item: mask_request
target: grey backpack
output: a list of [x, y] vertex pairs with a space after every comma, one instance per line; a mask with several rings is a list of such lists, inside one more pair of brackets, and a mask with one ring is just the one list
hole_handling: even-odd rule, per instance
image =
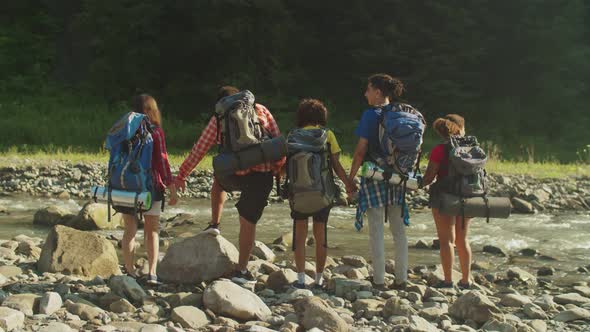
[[217, 117], [218, 133], [221, 133], [221, 150], [227, 152], [238, 152], [244, 149], [262, 142], [265, 138], [264, 130], [258, 118], [254, 103], [255, 99], [253, 94], [250, 91], [246, 90], [239, 93], [225, 97], [216, 104], [215, 111], [215, 116]]
[[448, 176], [446, 180], [445, 191], [461, 197], [470, 197], [485, 196], [487, 192], [486, 183], [486, 174], [485, 167], [487, 160], [487, 156], [484, 150], [480, 146], [476, 137], [472, 136], [463, 137], [453, 136], [450, 140], [447, 150], [449, 151]]
[[336, 193], [336, 187], [332, 171], [332, 166], [330, 162], [330, 147], [327, 141], [327, 129], [319, 128], [321, 129], [296, 129], [291, 132], [287, 139], [288, 148], [287, 171], [287, 192], [291, 208], [293, 211], [304, 214], [313, 214], [318, 212], [325, 208], [332, 206]]

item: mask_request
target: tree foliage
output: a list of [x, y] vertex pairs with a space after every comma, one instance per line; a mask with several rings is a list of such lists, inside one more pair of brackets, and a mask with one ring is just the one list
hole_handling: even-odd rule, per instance
[[253, 0], [183, 0], [171, 1], [149, 0], [24, 0], [7, 2], [0, 12], [0, 90], [5, 95], [36, 94], [48, 85], [56, 85], [115, 104], [125, 100], [138, 91], [150, 91], [176, 117], [193, 120], [210, 113], [217, 86], [228, 84], [250, 89], [276, 112], [285, 112], [294, 108], [299, 97], [315, 97], [324, 100], [338, 120], [357, 120], [364, 103], [362, 94], [368, 74], [384, 72], [400, 77], [406, 84], [406, 99], [420, 108], [430, 121], [445, 113], [458, 113], [467, 117], [468, 129], [512, 152], [533, 146], [565, 160], [574, 160], [577, 148], [587, 146], [590, 66], [587, 61], [590, 51], [590, 4], [582, 0], [522, 0], [502, 1], [482, 0], [416, 1], [394, 0], [369, 1]]

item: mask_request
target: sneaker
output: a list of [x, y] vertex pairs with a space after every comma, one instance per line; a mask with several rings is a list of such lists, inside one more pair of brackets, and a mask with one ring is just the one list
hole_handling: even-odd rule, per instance
[[443, 280], [442, 280], [433, 286], [435, 288], [452, 288], [454, 287], [453, 282], [447, 282]]
[[299, 281], [294, 281], [291, 285], [291, 287], [298, 289], [306, 289], [306, 288], [305, 284], [301, 283], [297, 282]]
[[237, 270], [233, 272], [232, 278], [236, 278], [243, 279], [249, 281], [255, 281], [256, 279], [250, 271], [246, 270], [246, 272], [244, 273], [238, 270]]
[[214, 224], [209, 223], [208, 226], [201, 232], [203, 233], [215, 235], [215, 236], [220, 235], [219, 224], [220, 223]]
[[392, 284], [390, 288], [394, 290], [406, 290], [407, 286], [407, 282], [403, 282], [399, 283], [396, 283]]
[[389, 290], [387, 286], [384, 284], [376, 284], [374, 282], [372, 286], [374, 290], [376, 290], [384, 292]]
[[321, 291], [326, 290], [326, 283], [319, 284], [314, 282], [311, 286], [311, 289], [314, 290]]
[[147, 276], [147, 284], [154, 285], [160, 285], [161, 283], [158, 279], [156, 275], [151, 275], [151, 274]]
[[136, 269], [135, 268], [131, 270], [126, 268], [124, 268], [123, 273], [130, 277], [134, 279], [138, 279], [139, 277], [139, 276]]
[[467, 290], [471, 289], [471, 283], [467, 282], [468, 283], [464, 283], [461, 281], [460, 280], [457, 284], [458, 288], [462, 290]]

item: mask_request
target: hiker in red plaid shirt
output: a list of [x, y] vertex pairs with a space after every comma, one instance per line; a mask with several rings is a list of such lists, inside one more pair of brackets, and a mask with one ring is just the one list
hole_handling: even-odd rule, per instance
[[[247, 271], [246, 267], [254, 244], [256, 224], [260, 219], [272, 189], [274, 175], [278, 174], [287, 159], [283, 158], [279, 161], [260, 164], [243, 171], [237, 171], [238, 178], [241, 194], [236, 206], [240, 215], [239, 260], [235, 277], [253, 280], [251, 273]], [[212, 116], [197, 142], [194, 145], [189, 155], [182, 164], [175, 180], [177, 187], [184, 191], [186, 184], [186, 178], [194, 169], [213, 145], [220, 144], [221, 133], [219, 133], [216, 116]], [[211, 198], [212, 220], [204, 232], [220, 235], [219, 226], [221, 213], [226, 197], [226, 193], [215, 178], [211, 191]], [[261, 104], [254, 104], [261, 124], [273, 138], [281, 135], [277, 124], [269, 110]], [[226, 85], [219, 90], [217, 101], [239, 92], [237, 88]]]

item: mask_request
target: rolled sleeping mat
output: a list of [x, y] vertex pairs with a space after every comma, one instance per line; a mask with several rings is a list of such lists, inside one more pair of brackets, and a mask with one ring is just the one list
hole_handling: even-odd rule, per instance
[[[503, 197], [487, 197], [489, 208], [489, 217], [505, 219], [509, 217], [511, 212], [511, 203], [509, 198]], [[485, 201], [483, 197], [472, 197], [468, 198], [464, 198], [464, 215], [467, 217], [487, 217], [487, 209]], [[443, 214], [453, 216], [462, 216], [461, 203], [461, 198], [458, 196], [446, 193], [441, 193], [441, 206], [440, 210]]]
[[277, 137], [252, 146], [237, 152], [222, 152], [213, 158], [213, 166], [215, 174], [221, 176], [230, 175], [240, 170], [244, 170], [262, 163], [277, 161], [286, 156], [287, 152], [287, 144], [286, 139], [282, 136]]
[[[382, 181], [384, 180], [383, 174], [383, 170], [372, 162], [364, 162], [361, 168], [360, 175], [363, 177], [371, 180]], [[408, 178], [406, 184], [406, 188], [412, 190], [416, 190], [419, 188], [421, 180], [421, 176], [411, 173]], [[402, 179], [398, 174], [392, 173], [389, 183], [393, 185], [399, 185]]]
[[[141, 205], [141, 209], [146, 211], [151, 209], [152, 203], [152, 199], [151, 192], [143, 192], [139, 193], [113, 189], [111, 191], [111, 197], [112, 205], [117, 206], [135, 208], [137, 203], [139, 208]], [[93, 186], [91, 189], [91, 195], [95, 202], [108, 203], [108, 188], [100, 186]]]

